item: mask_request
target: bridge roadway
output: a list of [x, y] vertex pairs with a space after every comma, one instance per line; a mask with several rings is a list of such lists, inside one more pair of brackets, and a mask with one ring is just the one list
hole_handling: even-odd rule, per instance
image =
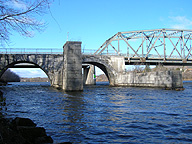
[[[162, 58], [157, 58], [153, 57], [155, 58], [150, 57], [152, 58], [148, 58], [144, 59], [146, 58], [134, 57], [130, 57], [130, 58], [126, 56], [123, 56], [124, 58], [125, 65], [158, 65], [160, 64], [166, 66], [192, 66], [192, 59], [186, 59], [184, 60], [180, 58], [168, 58], [165, 60]], [[9, 68], [38, 68], [40, 67], [32, 64], [26, 63], [22, 63], [20, 64], [15, 64], [10, 66]], [[45, 54], [48, 55], [53, 55], [57, 56], [60, 55], [60, 57], [63, 57], [63, 54]], [[89, 55], [85, 54], [82, 56], [85, 57], [93, 56], [95, 55], [87, 54]], [[1, 53], [0, 55], [2, 55]], [[19, 55], [18, 53], [17, 55]], [[83, 60], [82, 61], [83, 63]]]
[[[192, 58], [186, 59], [180, 58], [177, 56], [172, 56], [171, 58], [167, 58], [165, 59], [161, 57], [158, 57], [158, 55], [149, 55], [151, 56], [146, 58], [141, 56], [140, 57], [136, 57], [132, 55], [128, 56], [124, 54], [120, 55], [120, 56], [124, 57], [125, 65], [157, 65], [159, 64], [167, 66], [192, 66]], [[43, 49], [35, 49], [37, 51], [28, 51], [28, 49], [17, 49], [20, 51], [11, 51], [10, 49], [6, 49], [6, 52], [5, 49], [0, 48], [0, 53], [1, 57], [6, 55], [9, 57], [8, 55], [16, 55], [20, 57], [24, 55], [46, 55], [45, 57], [49, 56], [47, 55], [54, 56], [52, 55], [63, 57], [63, 52], [59, 52], [57, 51], [61, 51], [61, 49], [55, 50], [58, 52], [53, 51], [56, 49], [44, 49], [43, 50], [47, 50], [49, 52], [42, 52]], [[35, 65], [31, 65], [27, 64], [27, 65], [22, 64], [18, 64], [16, 65], [12, 65], [8, 68], [36, 68], [39, 67]], [[94, 51], [91, 50], [92, 54], [89, 52], [90, 50], [86, 50], [87, 51], [82, 52], [83, 57], [95, 56], [99, 56], [94, 54]], [[114, 54], [109, 55], [106, 56], [119, 56]], [[101, 56], [105, 56], [107, 55], [99, 55]], [[41, 52], [37, 52], [40, 51], [41, 51]], [[24, 52], [25, 51], [27, 52]], [[82, 61], [83, 63], [83, 60]]]
[[135, 57], [124, 57], [125, 63], [125, 65], [139, 65], [137, 64], [142, 65], [156, 65], [160, 64], [166, 66], [192, 66], [192, 59], [186, 59], [176, 58], [178, 57], [174, 58], [169, 58], [163, 59], [165, 58], [151, 57], [147, 58]]

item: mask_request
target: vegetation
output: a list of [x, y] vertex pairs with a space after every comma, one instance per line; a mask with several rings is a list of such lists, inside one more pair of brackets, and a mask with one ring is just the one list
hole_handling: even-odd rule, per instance
[[49, 78], [46, 78], [37, 77], [33, 78], [21, 78], [21, 82], [49, 82]]
[[156, 67], [151, 70], [153, 71], [164, 71], [171, 70], [171, 68], [165, 67], [163, 65], [159, 64], [160, 65], [156, 65]]
[[192, 78], [192, 71], [187, 71], [182, 73], [183, 80], [187, 80], [185, 81], [190, 80], [191, 82]]
[[142, 64], [144, 65], [140, 64], [142, 65], [135, 64], [133, 67], [133, 69], [126, 72], [133, 72], [137, 73], [152, 72], [160, 71], [175, 70], [180, 70], [180, 68], [176, 67], [178, 68], [172, 67], [167, 67], [169, 66], [166, 67], [160, 64], [158, 66], [157, 64], [155, 68], [151, 68], [150, 65], [146, 65]]
[[5, 72], [2, 76], [0, 80], [0, 81], [7, 82], [20, 82], [20, 77], [9, 69], [6, 71]]
[[0, 91], [0, 118], [2, 118], [2, 115], [1, 110], [5, 109], [6, 108], [5, 105], [6, 105], [5, 100], [6, 100], [3, 96], [3, 92]]
[[100, 74], [102, 75], [96, 76], [96, 80], [97, 82], [101, 82], [108, 81], [108, 79], [106, 75], [104, 74]]
[[144, 71], [144, 67], [141, 65], [134, 65], [133, 68], [134, 66], [133, 71], [133, 72], [138, 73], [142, 73]]

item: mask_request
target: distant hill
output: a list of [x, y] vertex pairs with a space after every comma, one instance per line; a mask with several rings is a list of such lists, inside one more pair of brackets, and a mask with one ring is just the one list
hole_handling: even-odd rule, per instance
[[96, 81], [99, 82], [103, 82], [101, 81], [105, 82], [103, 81], [108, 81], [108, 79], [106, 75], [104, 74], [100, 74], [102, 75], [96, 76]]
[[37, 78], [20, 78], [21, 80], [19, 81], [24, 82], [49, 82], [49, 79], [47, 78], [35, 77]]
[[19, 75], [18, 75], [9, 69], [7, 70], [6, 70], [0, 79], [0, 81], [5, 82], [20, 82], [20, 78]]
[[[47, 78], [36, 77], [34, 78], [20, 78], [20, 82], [49, 82], [49, 79]], [[101, 74], [103, 75], [96, 76], [96, 81], [100, 81], [98, 82], [103, 81], [108, 81], [108, 79], [105, 74]]]

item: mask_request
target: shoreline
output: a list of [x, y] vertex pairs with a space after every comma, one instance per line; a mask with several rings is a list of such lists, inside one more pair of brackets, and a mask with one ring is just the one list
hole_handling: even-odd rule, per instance
[[[31, 119], [27, 118], [18, 117], [12, 118], [7, 118], [2, 114], [1, 109], [6, 105], [5, 100], [4, 96], [3, 98], [3, 93], [0, 89], [0, 144], [41, 144], [45, 143], [48, 144], [53, 144], [54, 142], [51, 136], [48, 136], [44, 127], [37, 127], [37, 124], [32, 121]], [[60, 144], [71, 144], [71, 142], [63, 142], [61, 143], [57, 143]]]
[[32, 144], [32, 143], [36, 144], [47, 143], [53, 143], [53, 139], [49, 136], [47, 136], [45, 129], [42, 127], [36, 127], [36, 125], [31, 119], [25, 118], [17, 117], [13, 119], [4, 118], [0, 118], [0, 143], [5, 144], [23, 144], [27, 143]]
[[[47, 136], [45, 129], [42, 127], [36, 127], [36, 125], [31, 119], [18, 117], [12, 119], [8, 118], [7, 117], [6, 119], [0, 110], [0, 143], [5, 144], [23, 144], [27, 143], [31, 144], [34, 143], [38, 144], [45, 143], [53, 143], [53, 139], [49, 136]], [[3, 93], [0, 89], [0, 106], [1, 110], [2, 110], [5, 105], [6, 105], [5, 100], [4, 96], [3, 98]]]
[[[31, 119], [18, 117], [12, 119], [10, 118], [5, 118], [1, 111], [0, 111], [0, 143], [5, 144], [23, 144], [28, 143], [30, 144], [34, 143], [38, 144], [45, 143], [53, 143], [53, 139], [49, 136], [47, 136], [45, 129], [42, 127], [36, 127], [37, 123], [36, 125]], [[6, 105], [5, 100], [4, 96], [3, 98], [3, 93], [0, 89], [0, 106], [1, 110], [2, 110], [5, 105]]]

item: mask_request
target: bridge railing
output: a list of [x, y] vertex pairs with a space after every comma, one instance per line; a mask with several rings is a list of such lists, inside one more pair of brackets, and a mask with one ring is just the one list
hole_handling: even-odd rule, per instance
[[63, 49], [53, 48], [47, 49], [49, 48], [44, 49], [46, 48], [0, 48], [0, 54], [61, 54], [63, 53]]
[[90, 49], [82, 49], [81, 52], [82, 50], [82, 54], [87, 55], [92, 55], [98, 50]]
[[[63, 54], [63, 49], [55, 48], [0, 48], [0, 54]], [[103, 55], [119, 55], [130, 58], [134, 57], [138, 57], [138, 56], [142, 58], [143, 57], [145, 57], [145, 55], [140, 54], [137, 56], [133, 54], [128, 54], [122, 53], [118, 54], [113, 52], [115, 51], [107, 51], [109, 52], [104, 52], [100, 54]], [[97, 50], [89, 49], [82, 49], [82, 54], [87, 55], [93, 55], [96, 51]], [[164, 58], [164, 55], [160, 55], [160, 56], [158, 55], [150, 54], [149, 53], [148, 58]], [[165, 57], [168, 58], [180, 59], [182, 58], [178, 55], [172, 55], [171, 57], [167, 56]]]
[[[45, 48], [0, 48], [0, 54], [61, 54], [63, 53], [63, 49], [55, 48], [49, 48], [51, 49]], [[87, 55], [91, 55], [92, 54], [95, 52], [96, 52], [96, 50], [88, 49], [82, 49], [82, 53]]]

